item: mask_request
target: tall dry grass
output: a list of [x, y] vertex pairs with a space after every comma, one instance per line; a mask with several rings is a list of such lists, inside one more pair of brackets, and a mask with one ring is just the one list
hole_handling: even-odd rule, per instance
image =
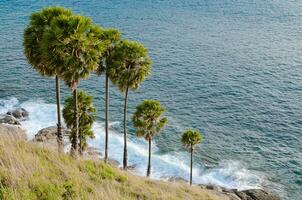
[[17, 200], [55, 200], [64, 199], [111, 200], [146, 199], [187, 200], [194, 199], [203, 200], [226, 199], [210, 192], [212, 191], [203, 190], [198, 187], [191, 187], [185, 184], [173, 183], [169, 183], [161, 181], [156, 181], [145, 178], [132, 175], [118, 169], [105, 164], [99, 160], [99, 162], [86, 160], [74, 160], [69, 156], [38, 147], [28, 142], [0, 136], [0, 199]]

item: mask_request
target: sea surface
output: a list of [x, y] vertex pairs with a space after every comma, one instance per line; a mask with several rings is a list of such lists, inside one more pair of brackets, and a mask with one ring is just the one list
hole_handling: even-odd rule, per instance
[[[169, 123], [163, 132], [154, 139], [152, 177], [158, 179], [167, 179], [173, 176], [179, 176], [187, 179], [189, 175], [189, 161], [188, 152], [181, 146], [180, 139], [182, 132], [188, 128], [199, 129], [204, 135], [204, 140], [194, 154], [194, 183], [210, 183], [237, 189], [264, 188], [271, 190], [287, 200], [302, 200], [302, 190], [302, 0], [136, 0], [46, 1], [29, 0], [23, 1], [0, 0], [0, 114], [12, 108], [22, 106], [30, 112], [30, 120], [21, 123], [31, 138], [39, 129], [55, 124], [56, 118], [55, 95], [55, 83], [53, 78], [43, 78], [32, 69], [25, 59], [22, 46], [22, 35], [30, 14], [45, 6], [58, 5], [70, 8], [76, 13], [91, 17], [99, 25], [118, 28], [125, 38], [142, 42], [148, 48], [153, 61], [153, 75], [143, 83], [139, 90], [129, 92], [129, 164], [135, 166], [138, 174], [144, 175], [146, 170], [147, 156], [147, 143], [135, 136], [130, 119], [136, 105], [144, 99], [158, 99], [166, 107]], [[123, 95], [112, 85], [110, 92], [110, 157], [121, 161], [123, 148], [122, 131]], [[81, 82], [80, 88], [95, 96], [95, 104], [98, 109], [98, 119], [94, 127], [96, 138], [88, 142], [94, 146], [104, 150], [104, 78], [92, 75], [90, 79]], [[70, 91], [62, 84], [62, 100], [70, 95]]]

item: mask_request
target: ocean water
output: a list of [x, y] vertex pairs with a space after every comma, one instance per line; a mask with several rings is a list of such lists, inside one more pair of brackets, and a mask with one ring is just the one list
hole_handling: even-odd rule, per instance
[[[189, 162], [187, 153], [180, 143], [181, 133], [188, 127], [199, 129], [204, 135], [204, 141], [198, 148], [194, 156], [194, 183], [210, 183], [232, 188], [244, 189], [253, 188], [264, 188], [274, 191], [286, 200], [301, 200], [302, 182], [302, 33], [302, 1], [294, 0], [251, 0], [165, 0], [145, 1], [141, 0], [105, 1], [96, 0], [86, 1], [22, 1], [0, 0], [0, 114], [20, 105], [30, 111], [30, 119], [22, 123], [30, 138], [41, 128], [55, 124], [55, 87], [53, 79], [40, 77], [27, 63], [22, 51], [22, 35], [31, 12], [50, 5], [61, 5], [72, 9], [77, 13], [91, 17], [95, 22], [105, 27], [116, 27], [122, 31], [123, 37], [143, 42], [149, 50], [154, 63], [152, 77], [143, 83], [140, 89], [129, 94], [129, 119], [136, 105], [144, 99], [158, 99], [166, 106], [169, 123], [163, 132], [154, 139], [152, 177], [158, 179], [166, 179], [172, 176], [189, 177]], [[111, 111], [110, 149], [109, 156], [117, 160], [122, 161], [122, 129], [123, 95], [112, 85], [111, 90]], [[89, 143], [102, 150], [104, 146], [104, 77], [93, 76], [89, 79], [81, 82], [80, 87], [95, 95], [95, 103], [98, 109], [98, 119], [94, 127], [96, 138]], [[147, 143], [136, 137], [129, 121], [129, 163], [136, 166], [137, 174], [144, 175], [146, 170], [147, 156]], [[63, 99], [70, 95], [70, 91], [63, 85], [62, 92]]]

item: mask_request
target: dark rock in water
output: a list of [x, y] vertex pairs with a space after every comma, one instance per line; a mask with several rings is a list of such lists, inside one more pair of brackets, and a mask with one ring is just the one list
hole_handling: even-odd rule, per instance
[[7, 115], [11, 115], [18, 119], [25, 118], [27, 118], [29, 116], [29, 112], [27, 111], [23, 108], [18, 108], [14, 110], [12, 110], [7, 112]]
[[185, 179], [184, 178], [175, 176], [176, 177], [172, 177], [167, 180], [170, 182], [176, 182], [183, 183], [187, 183], [189, 182]]
[[10, 115], [5, 115], [4, 118], [0, 119], [0, 123], [2, 123], [14, 125], [21, 125], [20, 123], [14, 116]]
[[3, 137], [10, 138], [16, 140], [27, 140], [27, 136], [25, 131], [19, 127], [4, 124], [0, 124], [0, 138]]

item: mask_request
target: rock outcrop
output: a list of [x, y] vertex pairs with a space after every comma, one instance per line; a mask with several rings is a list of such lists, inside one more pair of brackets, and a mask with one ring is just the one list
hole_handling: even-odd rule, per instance
[[[44, 128], [39, 131], [38, 132], [35, 136], [33, 140], [31, 141], [42, 147], [44, 147], [52, 149], [58, 149], [57, 136], [57, 126], [53, 126], [45, 128]], [[68, 131], [64, 129], [62, 129], [63, 135], [67, 135], [68, 133]]]
[[15, 140], [27, 140], [26, 132], [24, 130], [17, 126], [15, 126], [4, 124], [0, 124], [0, 137], [6, 137], [11, 138]]
[[4, 115], [4, 117], [0, 119], [0, 124], [4, 124], [17, 125], [21, 125], [19, 121], [14, 116], [10, 115]]
[[254, 189], [239, 191], [236, 189], [228, 189], [223, 187], [212, 185], [199, 185], [202, 189], [211, 190], [215, 193], [217, 194], [221, 194], [226, 195], [229, 199], [230, 200], [280, 200], [280, 198], [262, 189]]
[[16, 108], [18, 109], [8, 111], [4, 116], [3, 114], [0, 120], [0, 123], [5, 124], [17, 125], [21, 125], [20, 122], [20, 120], [24, 120], [29, 117], [29, 112], [27, 111], [23, 108]]
[[16, 108], [18, 109], [8, 111], [8, 112], [5, 114], [10, 115], [16, 118], [17, 119], [27, 118], [29, 116], [29, 112], [23, 108]]

